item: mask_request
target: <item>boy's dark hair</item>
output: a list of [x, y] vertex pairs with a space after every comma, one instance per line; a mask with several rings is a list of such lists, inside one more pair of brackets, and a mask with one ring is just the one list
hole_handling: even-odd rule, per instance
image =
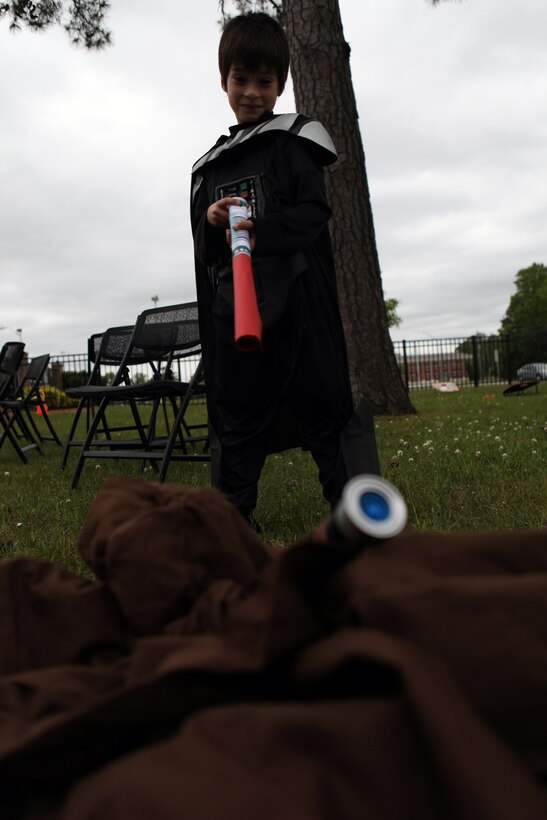
[[260, 12], [252, 12], [232, 18], [225, 26], [219, 44], [219, 66], [222, 82], [226, 85], [229, 72], [233, 65], [239, 65], [249, 71], [255, 72], [262, 66], [274, 71], [277, 77], [279, 88], [279, 94], [283, 91], [288, 74], [290, 58], [288, 41], [282, 26], [268, 14]]

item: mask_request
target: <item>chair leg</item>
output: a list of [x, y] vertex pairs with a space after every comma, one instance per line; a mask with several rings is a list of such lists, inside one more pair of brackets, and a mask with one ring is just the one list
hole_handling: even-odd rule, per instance
[[158, 483], [163, 483], [166, 477], [176, 439], [179, 434], [180, 426], [190, 399], [185, 396], [177, 414], [173, 422], [173, 425], [168, 440], [166, 444], [157, 479]]
[[163, 483], [166, 477], [176, 439], [184, 419], [185, 414], [193, 394], [194, 386], [199, 383], [201, 376], [202, 369], [199, 365], [188, 385], [188, 388], [183, 398], [179, 409], [173, 422], [173, 425], [165, 449], [161, 463], [157, 481]]
[[11, 428], [2, 411], [0, 411], [0, 424], [3, 428], [4, 432], [0, 440], [0, 448], [6, 439], [8, 439], [12, 445], [20, 459], [24, 464], [28, 464], [28, 459], [18, 443], [17, 439], [12, 432]]
[[[176, 438], [178, 439], [181, 449], [184, 454], [188, 454], [188, 450], [185, 438], [185, 433], [189, 438], [190, 432], [183, 416], [178, 425], [174, 424], [177, 430], [177, 434]], [[176, 420], [180, 408], [177, 409], [176, 399], [172, 399], [173, 418]], [[188, 405], [188, 401], [187, 400], [185, 410]], [[173, 448], [175, 444], [175, 441], [173, 441]], [[184, 402], [186, 397], [182, 398]]]
[[[103, 398], [94, 416], [82, 446], [80, 452], [71, 480], [71, 489], [76, 489], [83, 467], [85, 458], [92, 454], [90, 451], [93, 444], [95, 434], [100, 424], [106, 425], [106, 410], [110, 403], [109, 398]], [[143, 450], [145, 451], [147, 446], [147, 436], [135, 400], [130, 399], [129, 403], [136, 429], [137, 429]], [[112, 438], [112, 445], [111, 449], [115, 449], [115, 440]]]
[[96, 431], [109, 403], [107, 399], [103, 399], [100, 404], [98, 409], [93, 417], [84, 441], [81, 447], [79, 456], [72, 475], [71, 482], [71, 489], [76, 489], [78, 484], [79, 480], [84, 464], [86, 451], [88, 451]]
[[[151, 452], [153, 448], [153, 442], [156, 437], [157, 421], [160, 404], [162, 404], [164, 420], [169, 433], [169, 426], [163, 399], [154, 399], [149, 419], [146, 428], [146, 443], [144, 447], [145, 452]], [[156, 461], [156, 459], [144, 458], [141, 465], [141, 469], [144, 470], [148, 462], [154, 471], [158, 474], [158, 467]]]
[[[62, 442], [61, 442], [57, 433], [49, 417], [49, 413], [45, 407], [45, 403], [40, 399], [37, 405], [41, 407], [42, 417], [45, 423], [51, 434], [50, 438], [41, 436], [39, 437], [43, 440], [51, 440], [60, 446], [62, 446]], [[33, 422], [33, 426], [38, 429], [34, 421]]]
[[29, 407], [25, 406], [25, 410], [28, 421], [27, 426], [33, 430], [34, 437], [40, 441], [43, 441], [44, 439], [33, 418]]
[[[90, 427], [94, 420], [97, 413], [95, 409], [97, 403], [88, 397], [84, 397], [79, 400], [67, 439], [65, 443], [60, 465], [60, 471], [64, 471], [67, 464], [71, 448], [77, 446], [82, 447]], [[106, 441], [113, 441], [109, 449], [116, 449], [116, 445], [105, 413], [98, 421], [93, 431], [97, 435], [103, 435]], [[75, 436], [78, 423], [85, 409], [85, 417], [86, 431], [82, 439], [76, 440]]]
[[148, 432], [143, 423], [140, 415], [138, 409], [137, 403], [131, 398], [130, 404], [135, 425], [140, 438], [143, 449], [147, 450], [148, 444]]
[[[75, 412], [74, 416], [67, 439], [65, 443], [60, 466], [60, 471], [64, 471], [67, 463], [70, 450], [70, 448], [73, 444], [74, 437], [79, 420], [82, 412], [87, 403], [87, 399], [81, 398]], [[87, 427], [89, 427], [88, 423]]]
[[[15, 438], [19, 438], [24, 440], [29, 443], [23, 445], [19, 444], [19, 448], [24, 452], [35, 448], [41, 456], [43, 452], [39, 442], [34, 436], [30, 427], [27, 423], [22, 409], [18, 407], [16, 409], [10, 408], [5, 412], [4, 419], [4, 425], [5, 429], [13, 434]], [[20, 435], [16, 432], [18, 427]]]

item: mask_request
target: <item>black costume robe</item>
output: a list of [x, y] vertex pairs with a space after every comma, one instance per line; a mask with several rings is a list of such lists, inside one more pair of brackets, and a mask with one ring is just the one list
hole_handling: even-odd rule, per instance
[[[325, 194], [322, 166], [336, 161], [335, 149], [323, 126], [300, 115], [267, 115], [258, 124], [234, 126], [193, 167], [191, 212], [196, 256], [196, 278], [209, 416], [213, 434], [220, 444], [218, 464], [213, 469], [214, 482], [242, 508], [252, 508], [256, 502], [256, 487], [266, 453], [297, 444], [309, 448], [319, 468], [325, 498], [335, 504], [348, 477], [340, 452], [339, 435], [353, 412], [344, 336], [339, 312], [333, 256], [327, 224], [331, 214]], [[263, 328], [263, 351], [239, 352], [234, 345], [231, 253], [224, 231], [212, 227], [205, 217], [209, 204], [225, 196], [245, 196], [254, 225], [256, 245], [253, 255], [253, 270]]]

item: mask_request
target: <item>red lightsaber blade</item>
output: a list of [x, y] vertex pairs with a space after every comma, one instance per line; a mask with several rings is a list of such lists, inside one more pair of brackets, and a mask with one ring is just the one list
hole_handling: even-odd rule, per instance
[[231, 235], [232, 261], [234, 296], [234, 336], [237, 349], [243, 351], [253, 351], [261, 349], [262, 329], [262, 321], [258, 310], [256, 293], [252, 269], [249, 235], [247, 230], [235, 230], [233, 226], [243, 220], [247, 219], [247, 207], [245, 199], [239, 198], [240, 205], [233, 205], [229, 207], [229, 216]]

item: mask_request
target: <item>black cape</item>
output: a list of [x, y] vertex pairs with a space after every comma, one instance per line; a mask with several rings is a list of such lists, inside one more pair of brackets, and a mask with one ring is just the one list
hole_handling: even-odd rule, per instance
[[[353, 411], [343, 330], [339, 312], [334, 262], [328, 227], [331, 212], [326, 197], [322, 167], [335, 161], [337, 152], [322, 125], [299, 114], [269, 115], [257, 124], [232, 127], [193, 167], [191, 214], [196, 260], [196, 280], [210, 421], [222, 441], [228, 428], [233, 439], [235, 422], [226, 409], [241, 392], [242, 384], [233, 378], [226, 384], [226, 359], [233, 349], [233, 288], [231, 270], [231, 252], [223, 231], [211, 227], [205, 215], [210, 204], [224, 196], [245, 196], [254, 223], [256, 246], [253, 255], [253, 270], [260, 314], [263, 322], [263, 354], [242, 353], [246, 377], [261, 391], [272, 392], [257, 414], [262, 414], [259, 431], [252, 425], [241, 432], [241, 444], [253, 433], [263, 435], [267, 429], [267, 452], [309, 444], [294, 416], [304, 418], [315, 409], [329, 418], [329, 430], [320, 434], [337, 438]], [[297, 408], [284, 400], [288, 381], [297, 378], [303, 387]], [[302, 347], [302, 328], [309, 336]]]

